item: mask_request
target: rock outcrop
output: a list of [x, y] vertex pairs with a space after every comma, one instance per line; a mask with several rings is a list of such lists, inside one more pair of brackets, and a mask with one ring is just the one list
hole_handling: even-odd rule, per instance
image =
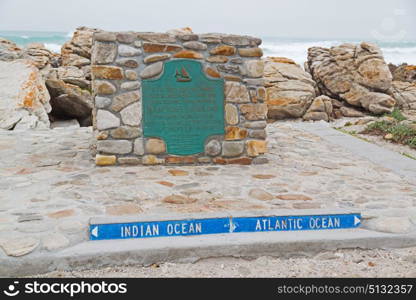
[[23, 57], [23, 53], [22, 49], [12, 42], [2, 38], [0, 38], [0, 61], [10, 61], [18, 59]]
[[416, 110], [416, 82], [413, 83], [404, 81], [393, 81], [390, 91], [391, 96], [397, 101], [397, 105], [399, 108]]
[[50, 97], [40, 73], [31, 60], [19, 60], [9, 61], [11, 62], [0, 61], [0, 129], [24, 129], [49, 128], [49, 122], [48, 113], [52, 110], [49, 103]]
[[57, 68], [51, 69], [46, 80], [46, 84], [50, 92], [52, 109], [51, 116], [55, 119], [69, 119], [76, 118], [82, 126], [91, 126], [92, 103], [91, 86], [91, 55], [93, 34], [100, 30], [83, 27], [79, 27], [75, 32], [71, 40], [67, 42], [62, 46], [60, 63]]
[[359, 45], [345, 44], [331, 48], [313, 47], [308, 50], [308, 58], [307, 67], [316, 83], [321, 93], [330, 97], [344, 101], [353, 106], [361, 107], [375, 114], [380, 114], [392, 112], [396, 102], [388, 93], [392, 85], [392, 76], [388, 67], [383, 58], [381, 50], [374, 44], [364, 42]]
[[280, 57], [269, 57], [264, 60], [265, 64], [264, 71], [264, 77], [267, 94], [266, 102], [268, 107], [268, 118], [274, 119], [299, 118], [303, 116], [316, 96], [316, 85], [309, 74], [293, 61], [289, 59]]
[[89, 66], [91, 63], [91, 50], [92, 46], [93, 34], [101, 30], [84, 27], [79, 27], [75, 31], [71, 40], [67, 42], [63, 45], [61, 50], [62, 62], [62, 66], [75, 66], [81, 68], [85, 66]]
[[67, 69], [61, 70], [62, 67], [51, 72], [46, 82], [49, 91], [51, 96], [51, 104], [52, 108], [51, 115], [53, 119], [62, 120], [75, 118], [83, 126], [91, 126], [92, 99], [90, 91], [82, 88], [77, 85], [66, 82], [62, 79], [70, 80], [75, 79], [71, 77], [65, 77]]
[[0, 38], [0, 61], [12, 61], [18, 59], [24, 59], [31, 60], [36, 67], [41, 70], [43, 75], [46, 75], [48, 71], [52, 66], [56, 65], [55, 61], [58, 59], [59, 55], [53, 53], [44, 47], [44, 45], [39, 43], [33, 43], [28, 45], [24, 48], [20, 48], [14, 43], [10, 41]]
[[393, 77], [393, 81], [414, 82], [416, 82], [416, 65], [401, 64], [400, 66], [389, 65], [390, 69], [392, 72]]
[[315, 98], [310, 106], [302, 118], [306, 121], [316, 121], [321, 120], [330, 121], [333, 111], [332, 99], [324, 95]]

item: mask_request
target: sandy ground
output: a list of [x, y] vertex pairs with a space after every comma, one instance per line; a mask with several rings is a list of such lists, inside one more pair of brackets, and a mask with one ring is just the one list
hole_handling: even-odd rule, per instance
[[42, 277], [128, 277], [149, 278], [157, 277], [161, 278], [168, 277], [293, 277], [407, 277], [416, 278], [416, 247], [412, 248], [385, 250], [343, 250], [321, 253], [313, 257], [302, 257], [289, 259], [269, 257], [262, 257], [252, 260], [228, 257], [204, 259], [192, 264], [166, 263], [146, 267], [136, 266], [127, 266], [106, 268], [72, 272], [66, 272], [58, 271], [34, 277]]

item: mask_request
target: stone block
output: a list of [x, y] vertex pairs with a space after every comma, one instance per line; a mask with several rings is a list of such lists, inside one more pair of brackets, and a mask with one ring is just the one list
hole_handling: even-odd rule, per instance
[[224, 141], [222, 147], [222, 155], [225, 157], [233, 157], [238, 156], [242, 154], [244, 150], [244, 142], [242, 141]]
[[115, 155], [101, 155], [97, 154], [96, 157], [95, 162], [97, 166], [104, 166], [115, 165], [117, 159]]
[[97, 144], [97, 151], [104, 153], [117, 154], [126, 154], [131, 152], [132, 150], [132, 144], [130, 141], [124, 140], [106, 140], [102, 141], [98, 141]]

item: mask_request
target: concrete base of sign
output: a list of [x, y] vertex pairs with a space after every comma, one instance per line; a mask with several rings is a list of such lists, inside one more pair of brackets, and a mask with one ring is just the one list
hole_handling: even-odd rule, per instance
[[175, 237], [173, 243], [171, 238], [164, 238], [96, 241], [83, 243], [56, 253], [41, 253], [18, 259], [12, 258], [1, 258], [0, 276], [21, 276], [45, 273], [57, 270], [81, 270], [91, 268], [95, 269], [100, 267], [130, 265], [150, 265], [154, 263], [169, 262], [194, 262], [204, 258], [215, 257], [242, 257], [277, 256], [281, 257], [310, 256], [323, 251], [358, 248], [364, 249], [379, 248], [396, 248], [416, 246], [416, 233], [408, 234], [389, 234], [370, 231], [363, 229], [320, 231], [296, 232], [277, 232], [243, 233], [232, 236], [225, 234], [185, 237]]

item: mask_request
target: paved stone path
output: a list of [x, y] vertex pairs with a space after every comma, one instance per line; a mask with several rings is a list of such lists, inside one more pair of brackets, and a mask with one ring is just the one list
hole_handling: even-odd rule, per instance
[[364, 226], [373, 230], [400, 233], [413, 231], [416, 220], [416, 181], [402, 178], [391, 170], [376, 164], [308, 132], [302, 131], [287, 123], [276, 123], [268, 125], [269, 145], [268, 164], [245, 166], [173, 166], [95, 167], [91, 153], [93, 149], [91, 128], [58, 128], [42, 131], [0, 131], [0, 248], [0, 259], [6, 255], [20, 256], [37, 251], [57, 251], [87, 240], [87, 225], [91, 216], [113, 216], [145, 214], [191, 213], [231, 210], [299, 209], [334, 208], [358, 208], [365, 218]]

